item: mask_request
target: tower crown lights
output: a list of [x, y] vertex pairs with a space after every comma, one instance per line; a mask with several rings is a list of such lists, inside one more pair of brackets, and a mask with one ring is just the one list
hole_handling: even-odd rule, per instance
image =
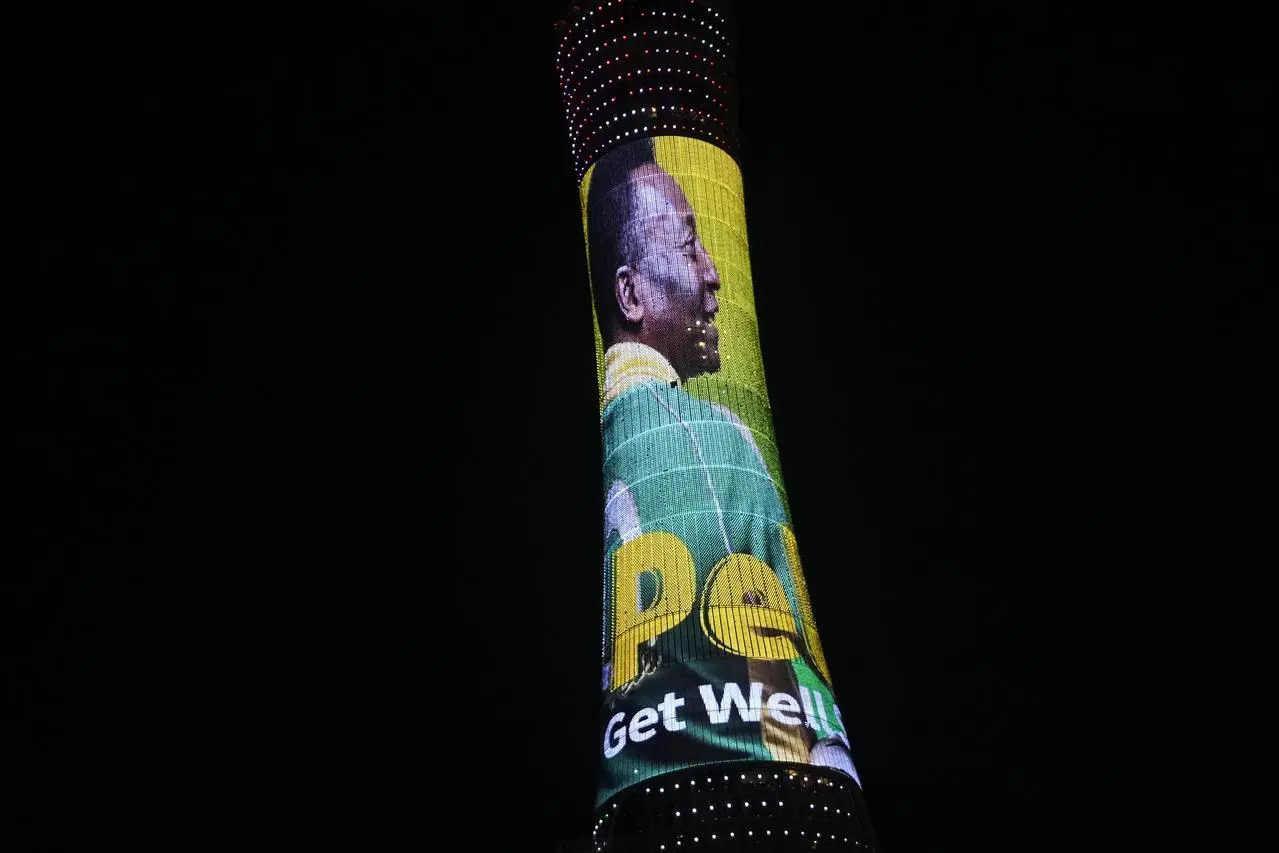
[[687, 136], [709, 141], [734, 156], [739, 152], [732, 67], [731, 19], [725, 4], [711, 0], [666, 0], [662, 2], [637, 2], [633, 0], [610, 0], [602, 3], [572, 5], [556, 23], [559, 40], [556, 63], [567, 124], [574, 172], [579, 182], [592, 162], [614, 147], [642, 135], [659, 133]]

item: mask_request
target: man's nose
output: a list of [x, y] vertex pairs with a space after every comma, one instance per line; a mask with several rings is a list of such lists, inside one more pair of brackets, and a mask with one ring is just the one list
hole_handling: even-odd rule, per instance
[[704, 247], [700, 251], [700, 273], [702, 281], [707, 288], [714, 291], [720, 287], [720, 280], [717, 268], [713, 260]]
[[712, 316], [718, 313], [718, 301], [711, 288], [705, 289], [705, 295], [703, 309], [708, 316]]
[[703, 277], [704, 310], [709, 314], [715, 314], [718, 310], [718, 303], [715, 292], [720, 288], [721, 284], [717, 269], [708, 254], [705, 258], [705, 271]]

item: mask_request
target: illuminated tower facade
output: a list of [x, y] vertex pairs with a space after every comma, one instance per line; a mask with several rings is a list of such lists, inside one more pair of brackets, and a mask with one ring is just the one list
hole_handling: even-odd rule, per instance
[[558, 72], [580, 200], [591, 285], [599, 387], [604, 510], [602, 548], [603, 599], [598, 743], [600, 766], [591, 848], [598, 851], [875, 849], [852, 752], [815, 625], [779, 463], [758, 337], [738, 148], [732, 5], [708, 0], [613, 0], [568, 8], [559, 20]]

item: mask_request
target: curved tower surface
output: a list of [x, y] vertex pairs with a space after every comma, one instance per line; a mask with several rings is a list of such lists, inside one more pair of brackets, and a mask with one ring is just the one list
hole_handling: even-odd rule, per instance
[[566, 9], [559, 22], [558, 72], [580, 200], [594, 311], [603, 467], [603, 600], [598, 744], [600, 765], [591, 848], [597, 851], [875, 850], [851, 748], [813, 618], [781, 473], [759, 344], [738, 152], [732, 5], [710, 0], [613, 0]]

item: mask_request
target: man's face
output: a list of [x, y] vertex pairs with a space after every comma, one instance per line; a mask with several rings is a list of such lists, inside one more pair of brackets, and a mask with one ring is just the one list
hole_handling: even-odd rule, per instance
[[638, 257], [631, 259], [637, 296], [644, 307], [640, 340], [663, 353], [683, 380], [719, 370], [718, 331], [712, 323], [719, 307], [715, 294], [720, 285], [717, 269], [701, 242], [691, 206], [676, 181], [657, 164], [647, 164], [632, 172], [639, 247]]

